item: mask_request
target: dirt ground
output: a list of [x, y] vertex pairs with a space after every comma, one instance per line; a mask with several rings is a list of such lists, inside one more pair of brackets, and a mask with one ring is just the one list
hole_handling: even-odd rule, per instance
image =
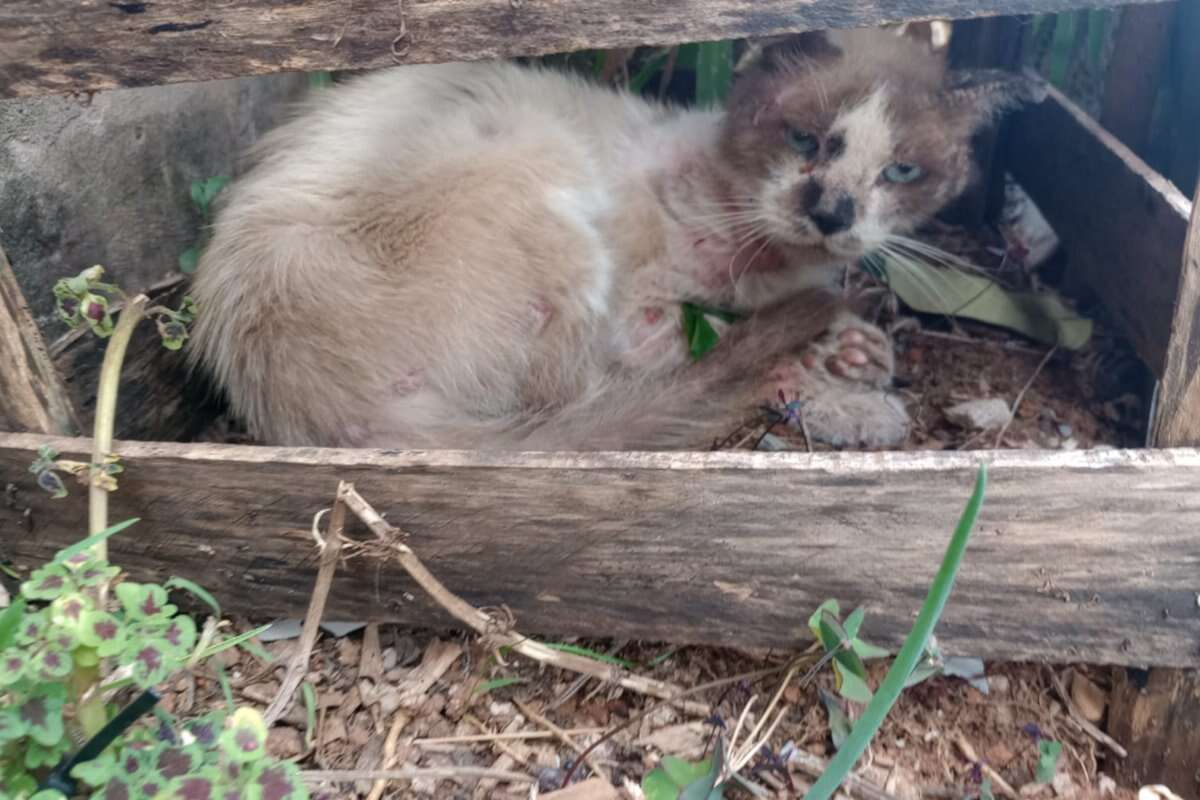
[[[462, 636], [374, 626], [338, 639], [325, 635], [312, 654], [306, 679], [315, 689], [313, 724], [300, 696], [270, 732], [269, 747], [279, 757], [300, 757], [304, 769], [345, 770], [416, 767], [425, 773], [410, 781], [387, 782], [378, 798], [526, 798], [558, 789], [580, 749], [611, 733], [582, 763], [572, 783], [597, 774], [617, 790], [601, 797], [639, 798], [639, 780], [666, 755], [698, 761], [720, 731], [727, 737], [753, 696], [742, 730], [748, 732], [780, 685], [788, 656], [634, 643], [576, 642], [578, 646], [643, 665], [636, 670], [683, 689], [721, 680], [726, 682], [690, 697], [702, 706], [685, 712], [622, 688], [535, 663], [513, 653], [501, 658]], [[985, 692], [959, 678], [936, 677], [905, 691], [854, 774], [867, 786], [847, 796], [869, 798], [976, 798], [987, 779], [996, 797], [1049, 798], [1136, 797], [1130, 787], [1119, 787], [1104, 774], [1111, 752], [1070, 718], [1046, 665], [1013, 664], [988, 666]], [[810, 682], [793, 681], [780, 697], [787, 710], [768, 744], [742, 773], [771, 797], [799, 797], [814, 778], [813, 769], [834, 753], [828, 701], [852, 719], [863, 707], [836, 699], [832, 672], [824, 666]], [[274, 699], [298, 639], [267, 643], [272, 664], [248, 653], [226, 652], [225, 662], [237, 702], [264, 708]], [[225, 702], [215, 675], [202, 673], [171, 686], [162, 703], [175, 714], [199, 713]], [[1108, 675], [1106, 670], [1077, 668], [1058, 672], [1066, 687], [1078, 679], [1089, 691], [1066, 690], [1086, 715], [1101, 721]], [[1035, 782], [1039, 739], [1063, 744], [1052, 781]], [[371, 796], [371, 780], [325, 785], [316, 795], [331, 798]], [[520, 774], [522, 782], [494, 781], [471, 771], [481, 769]], [[887, 662], [872, 662], [871, 683], [881, 680]], [[757, 678], [746, 677], [769, 667], [777, 671]], [[729, 797], [754, 796], [738, 788]]]

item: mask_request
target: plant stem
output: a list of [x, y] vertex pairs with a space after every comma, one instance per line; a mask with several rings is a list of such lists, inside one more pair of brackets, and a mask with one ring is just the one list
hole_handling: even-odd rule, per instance
[[[99, 377], [93, 434], [92, 472], [111, 454], [120, 376], [126, 351], [134, 329], [144, 316], [148, 297], [141, 293], [129, 301], [121, 312], [106, 349]], [[100, 679], [100, 664], [88, 667], [76, 667], [71, 677], [71, 684], [76, 697], [87, 697], [77, 708], [76, 720], [85, 738], [90, 739], [100, 732], [108, 721], [101, 692], [88, 692]], [[107, 529], [108, 505], [108, 490], [97, 483], [95, 472], [89, 474], [89, 537]], [[96, 558], [107, 561], [107, 538], [93, 546]], [[102, 587], [100, 600], [103, 604], [104, 591]]]
[[[121, 369], [126, 351], [134, 329], [143, 317], [149, 298], [142, 293], [128, 301], [122, 310], [106, 349], [100, 373], [94, 422], [92, 464], [99, 465], [111, 453]], [[93, 480], [89, 485], [89, 536], [103, 531], [107, 527], [108, 501], [108, 491]], [[98, 558], [107, 560], [107, 541], [96, 544], [95, 553]]]

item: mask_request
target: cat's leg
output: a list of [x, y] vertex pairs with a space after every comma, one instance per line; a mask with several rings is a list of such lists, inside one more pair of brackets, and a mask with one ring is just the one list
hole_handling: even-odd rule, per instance
[[899, 445], [909, 434], [910, 420], [902, 400], [887, 390], [893, 377], [894, 358], [890, 341], [884, 331], [848, 312], [840, 313], [826, 333], [814, 341], [800, 355], [784, 358], [767, 374], [765, 388], [772, 402], [778, 402], [781, 395], [788, 403], [798, 399], [805, 429], [813, 439], [838, 447], [885, 447]]

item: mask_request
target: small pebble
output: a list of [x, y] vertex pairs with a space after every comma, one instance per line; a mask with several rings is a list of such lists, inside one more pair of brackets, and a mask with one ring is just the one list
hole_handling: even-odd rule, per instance
[[1001, 428], [1008, 422], [1010, 415], [1010, 408], [1004, 400], [997, 398], [986, 398], [959, 403], [946, 409], [945, 414], [948, 420], [954, 424], [968, 429], [989, 430]]

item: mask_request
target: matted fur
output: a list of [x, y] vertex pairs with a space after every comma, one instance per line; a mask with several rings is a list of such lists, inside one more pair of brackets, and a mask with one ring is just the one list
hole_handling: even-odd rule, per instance
[[[737, 409], [774, 398], [771, 371], [828, 327], [838, 311], [833, 296], [820, 291], [843, 266], [876, 246], [885, 235], [913, 228], [963, 189], [970, 177], [969, 136], [1013, 91], [1007, 86], [955, 103], [940, 60], [908, 38], [860, 33], [831, 37], [834, 46], [813, 47], [812, 37], [769, 50], [736, 80], [727, 112], [671, 109], [564, 74], [501, 63], [407, 66], [369, 75], [315, 96], [294, 120], [267, 135], [252, 154], [253, 167], [225, 196], [193, 287], [199, 311], [192, 354], [228, 393], [233, 410], [265, 442], [295, 445], [563, 449], [684, 447], [704, 443]], [[678, 326], [683, 300], [755, 313], [752, 322], [735, 324], [712, 355], [692, 365]], [[881, 185], [880, 171], [895, 160], [921, 164], [927, 177], [914, 186]], [[828, 207], [854, 217], [847, 229], [824, 235], [813, 221]], [[801, 157], [788, 133], [801, 126], [823, 141], [822, 153]], [[808, 396], [852, 390], [831, 385], [808, 387]]]

